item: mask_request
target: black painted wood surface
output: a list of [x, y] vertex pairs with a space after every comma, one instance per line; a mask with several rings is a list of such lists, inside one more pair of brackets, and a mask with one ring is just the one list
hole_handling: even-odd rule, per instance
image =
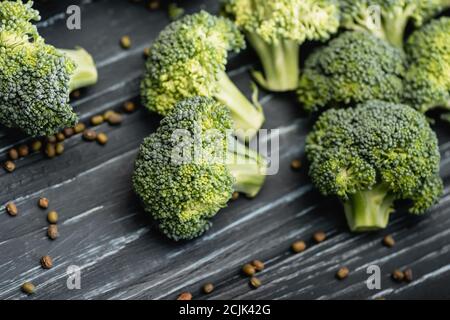
[[[266, 185], [258, 197], [252, 200], [241, 198], [215, 216], [213, 227], [202, 237], [190, 242], [174, 243], [161, 235], [151, 217], [145, 214], [131, 188], [130, 179], [134, 161], [140, 141], [157, 127], [161, 117], [142, 109], [126, 117], [120, 128], [103, 124], [97, 129], [108, 134], [110, 140], [106, 146], [83, 142], [79, 134], [65, 141], [66, 152], [51, 161], [38, 153], [17, 161], [17, 171], [11, 174], [0, 171], [0, 299], [174, 299], [180, 292], [191, 291], [196, 299], [369, 299], [450, 298], [450, 214], [449, 201], [450, 141], [449, 128], [438, 122], [435, 127], [438, 133], [442, 157], [442, 176], [445, 181], [445, 193], [439, 204], [423, 217], [413, 217], [400, 208], [392, 217], [388, 229], [374, 233], [352, 234], [347, 229], [344, 214], [337, 200], [320, 196], [312, 187], [306, 173], [307, 167], [295, 173], [290, 168], [291, 159], [303, 158], [304, 139], [313, 121], [302, 113], [292, 94], [275, 95], [262, 92], [261, 97], [267, 119], [265, 128], [280, 128], [280, 171], [278, 175], [268, 177]], [[144, 66], [143, 51], [169, 21], [164, 10], [150, 12], [144, 5], [126, 1], [61, 1], [37, 3], [43, 17], [39, 25], [40, 33], [53, 45], [69, 48], [78, 44], [91, 52], [98, 64], [100, 79], [96, 86], [82, 91], [82, 96], [72, 103], [84, 123], [92, 116], [112, 108], [119, 110], [123, 102], [130, 100], [138, 102], [139, 82]], [[246, 94], [250, 95], [250, 79], [248, 71], [256, 59], [250, 49], [230, 59], [228, 70], [231, 77]], [[60, 237], [53, 242], [46, 237], [46, 211], [37, 208], [37, 199], [42, 196], [50, 198], [50, 207], [60, 213]], [[266, 263], [266, 269], [258, 275], [264, 285], [253, 291], [239, 271], [241, 266], [252, 259], [260, 259]], [[29, 140], [22, 135], [3, 128], [0, 132], [0, 160], [5, 160], [8, 149]], [[82, 31], [68, 31], [64, 13], [68, 4], [80, 3], [82, 10]], [[381, 290], [369, 290], [365, 283], [367, 265], [380, 265], [382, 276]], [[68, 290], [66, 270], [71, 264], [81, 267], [81, 290]], [[217, 13], [218, 1], [193, 0], [180, 3], [190, 13], [202, 8]], [[414, 271], [414, 279], [410, 284], [393, 282], [389, 274], [395, 269], [409, 267]], [[305, 252], [293, 255], [290, 249], [291, 242], [304, 238], [309, 247]], [[19, 290], [24, 281], [32, 281], [38, 287], [35, 295], [28, 297]], [[18, 204], [19, 216], [12, 218], [5, 213], [4, 206], [9, 200]], [[39, 264], [40, 257], [47, 254], [54, 258], [54, 268], [44, 271]], [[316, 230], [324, 230], [329, 238], [317, 246], [310, 238]], [[342, 265], [350, 268], [350, 277], [342, 281], [335, 280], [335, 273]], [[118, 45], [122, 35], [131, 35], [133, 48], [125, 51]], [[385, 248], [380, 242], [385, 234], [392, 234], [397, 242], [394, 248]], [[201, 286], [206, 282], [214, 282], [216, 290], [208, 296], [201, 293]]]

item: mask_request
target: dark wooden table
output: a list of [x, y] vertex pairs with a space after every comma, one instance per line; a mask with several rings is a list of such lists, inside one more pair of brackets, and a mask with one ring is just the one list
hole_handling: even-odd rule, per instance
[[[341, 206], [335, 199], [321, 197], [312, 187], [304, 169], [294, 173], [290, 167], [291, 159], [304, 158], [304, 140], [312, 122], [303, 115], [293, 95], [276, 95], [262, 93], [261, 97], [267, 118], [265, 128], [280, 128], [280, 171], [278, 175], [268, 177], [266, 185], [259, 196], [252, 200], [241, 198], [215, 216], [213, 228], [201, 238], [188, 242], [175, 243], [162, 236], [149, 215], [145, 214], [132, 190], [130, 180], [134, 161], [140, 141], [157, 127], [160, 117], [143, 109], [126, 117], [120, 128], [103, 124], [97, 129], [108, 134], [110, 141], [106, 146], [83, 142], [79, 134], [65, 142], [66, 152], [52, 161], [37, 153], [17, 162], [17, 170], [11, 175], [0, 169], [0, 206], [13, 199], [21, 212], [14, 218], [2, 213], [0, 217], [0, 299], [29, 299], [19, 289], [24, 281], [33, 281], [38, 289], [31, 299], [174, 299], [181, 291], [191, 291], [196, 299], [297, 299], [450, 298], [450, 210], [449, 206], [450, 130], [444, 124], [436, 123], [442, 155], [442, 175], [446, 184], [445, 194], [439, 204], [423, 217], [410, 216], [402, 209], [393, 214], [388, 229], [374, 233], [352, 234], [348, 231]], [[139, 82], [144, 66], [143, 51], [169, 21], [165, 11], [150, 12], [145, 6], [125, 1], [79, 1], [82, 8], [82, 31], [70, 31], [66, 28], [65, 11], [68, 5], [78, 1], [45, 1], [36, 6], [42, 10], [43, 21], [39, 23], [40, 33], [51, 43], [59, 47], [82, 46], [93, 54], [98, 64], [100, 80], [96, 86], [83, 91], [81, 97], [72, 103], [84, 123], [92, 116], [112, 108], [118, 110], [126, 100], [138, 101]], [[229, 68], [230, 76], [245, 93], [250, 94], [248, 70], [256, 60], [251, 50], [230, 59]], [[46, 211], [37, 208], [37, 199], [42, 196], [50, 198], [51, 208], [60, 213], [60, 237], [54, 242], [46, 237]], [[264, 284], [257, 290], [250, 289], [247, 279], [240, 275], [240, 267], [253, 258], [266, 262], [266, 269], [258, 275]], [[16, 132], [0, 129], [0, 158], [5, 161], [7, 149], [29, 140]], [[381, 269], [381, 290], [368, 290], [366, 283], [368, 265], [378, 265]], [[81, 268], [81, 290], [69, 290], [66, 285], [67, 277], [66, 270], [71, 264]], [[410, 284], [393, 282], [389, 274], [395, 269], [409, 267], [414, 271], [414, 280]], [[218, 2], [191, 0], [183, 4], [189, 13], [202, 8], [217, 13]], [[291, 242], [304, 238], [309, 248], [296, 256], [290, 252]], [[54, 258], [54, 268], [44, 271], [39, 264], [40, 257], [47, 254]], [[312, 242], [311, 237], [316, 230], [324, 230], [329, 238], [318, 246]], [[335, 272], [344, 265], [350, 269], [350, 277], [342, 282], [335, 279]], [[385, 248], [380, 242], [385, 234], [392, 234], [397, 242], [394, 248]], [[130, 34], [133, 44], [131, 50], [120, 49], [119, 38]], [[207, 297], [199, 291], [205, 282], [214, 282], [216, 290]]]

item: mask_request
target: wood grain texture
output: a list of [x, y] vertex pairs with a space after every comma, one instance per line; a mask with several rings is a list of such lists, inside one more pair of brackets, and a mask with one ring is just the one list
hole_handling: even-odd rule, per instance
[[[12, 175], [0, 170], [0, 210], [9, 201], [15, 201], [21, 213], [13, 219], [3, 212], [0, 216], [0, 299], [173, 299], [182, 291], [191, 291], [196, 299], [369, 299], [450, 298], [450, 137], [448, 127], [440, 123], [436, 125], [442, 153], [442, 174], [446, 187], [442, 201], [424, 217], [410, 216], [401, 208], [392, 217], [388, 228], [378, 233], [349, 234], [340, 204], [335, 199], [322, 197], [312, 188], [304, 167], [300, 172], [293, 172], [289, 166], [292, 159], [303, 158], [304, 139], [313, 121], [305, 117], [292, 94], [274, 95], [262, 92], [261, 96], [267, 120], [265, 128], [280, 128], [280, 173], [269, 177], [260, 195], [252, 200], [241, 198], [219, 213], [213, 220], [214, 225], [204, 236], [194, 241], [175, 243], [162, 236], [149, 215], [145, 214], [131, 188], [130, 180], [137, 149], [142, 139], [156, 129], [161, 117], [142, 109], [126, 117], [120, 128], [103, 124], [97, 129], [108, 134], [110, 140], [106, 146], [84, 142], [78, 134], [66, 141], [66, 153], [51, 161], [38, 154], [17, 161], [18, 168]], [[68, 31], [65, 27], [65, 8], [76, 1], [59, 0], [40, 3], [44, 21], [39, 23], [40, 33], [58, 47], [82, 46], [92, 53], [98, 64], [100, 77], [99, 85], [83, 90], [82, 96], [72, 104], [83, 121], [110, 108], [119, 109], [123, 102], [131, 99], [138, 102], [139, 83], [144, 63], [142, 52], [168, 22], [165, 11], [151, 12], [141, 5], [123, 1], [79, 1], [82, 8], [82, 31]], [[230, 59], [228, 68], [230, 75], [244, 93], [250, 95], [250, 79], [248, 72], [256, 58], [249, 50]], [[49, 197], [52, 208], [60, 213], [60, 236], [55, 242], [46, 238], [46, 212], [35, 205], [40, 196]], [[239, 272], [241, 265], [253, 259], [265, 260], [266, 268], [259, 276], [264, 285], [256, 290], [249, 289], [248, 282]], [[0, 132], [0, 159], [5, 159], [8, 148], [28, 140], [17, 132], [2, 128]], [[382, 290], [369, 290], [366, 286], [366, 267], [372, 264], [380, 265], [382, 272]], [[414, 281], [408, 284], [398, 284], [389, 279], [392, 269], [411, 267], [414, 272]], [[81, 290], [68, 290], [66, 270], [71, 264], [81, 267]], [[189, 13], [202, 8], [217, 13], [218, 1], [181, 1]], [[289, 251], [290, 244], [297, 239], [305, 239], [309, 248], [302, 253], [294, 255]], [[24, 281], [33, 281], [37, 286], [36, 294], [28, 298], [19, 291]], [[40, 269], [39, 258], [47, 253], [54, 258], [54, 268], [47, 270]], [[133, 45], [131, 50], [123, 51], [118, 44], [121, 35], [131, 35]], [[311, 237], [316, 230], [324, 230], [329, 238], [318, 246], [312, 242]], [[338, 268], [344, 265], [350, 269], [350, 278], [338, 282], [334, 276]], [[390, 249], [381, 245], [381, 238], [391, 233], [397, 241], [396, 246]], [[204, 282], [214, 282], [216, 290], [207, 297], [199, 290]]]

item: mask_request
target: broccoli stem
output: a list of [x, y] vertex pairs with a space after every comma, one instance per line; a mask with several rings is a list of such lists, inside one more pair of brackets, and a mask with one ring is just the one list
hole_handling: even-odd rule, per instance
[[385, 36], [387, 41], [398, 48], [403, 50], [404, 37], [404, 33], [407, 26], [408, 21], [412, 15], [415, 9], [415, 5], [410, 5], [405, 8], [396, 8], [387, 14], [383, 15], [383, 23]]
[[299, 74], [299, 52], [300, 50], [298, 42], [289, 40], [280, 40], [276, 43], [272, 44], [268, 43], [256, 34], [248, 33], [247, 36], [249, 41], [259, 57], [263, 68], [264, 74], [258, 71], [253, 71], [253, 75], [255, 79], [261, 86], [270, 91], [281, 92], [292, 91], [298, 88]]
[[221, 72], [218, 76], [218, 83], [219, 91], [213, 96], [229, 108], [234, 124], [236, 135], [244, 141], [252, 138], [261, 127], [265, 119], [261, 106], [254, 106], [242, 93], [229, 78], [225, 72]]
[[249, 197], [254, 197], [258, 194], [264, 183], [266, 174], [266, 163], [263, 157], [237, 140], [232, 140], [228, 153], [228, 161], [227, 166], [231, 173], [235, 179], [234, 188], [235, 191], [243, 193]]
[[391, 195], [387, 186], [383, 184], [379, 184], [370, 190], [360, 191], [350, 196], [348, 200], [344, 202], [344, 207], [348, 225], [353, 232], [360, 232], [381, 229], [386, 227], [389, 220], [389, 216], [393, 211], [394, 197]]
[[90, 86], [96, 83], [98, 79], [98, 75], [96, 67], [93, 59], [91, 55], [85, 50], [81, 48], [74, 49], [76, 50], [57, 49], [68, 57], [76, 64], [76, 68], [70, 79], [69, 88], [71, 92], [75, 90], [83, 87]]

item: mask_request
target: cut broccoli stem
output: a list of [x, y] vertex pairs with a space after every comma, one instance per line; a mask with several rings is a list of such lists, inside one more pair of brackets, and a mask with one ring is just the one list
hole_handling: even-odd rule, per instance
[[254, 197], [258, 194], [264, 183], [266, 175], [266, 162], [263, 157], [237, 140], [233, 140], [229, 149], [228, 160], [227, 166], [231, 173], [235, 179], [234, 188], [235, 191], [243, 193], [249, 197]]
[[344, 202], [344, 207], [348, 225], [352, 231], [359, 232], [375, 230], [385, 228], [387, 225], [389, 220], [389, 216], [393, 211], [394, 198], [390, 193], [386, 185], [380, 184], [369, 190], [358, 192], [350, 196], [348, 200]]
[[251, 139], [261, 127], [265, 119], [261, 106], [254, 106], [242, 93], [229, 78], [225, 72], [221, 72], [218, 76], [218, 83], [219, 91], [213, 96], [229, 108], [234, 124], [236, 135], [243, 140]]
[[58, 49], [58, 50], [63, 53], [72, 60], [76, 64], [76, 68], [74, 72], [71, 76], [69, 87], [71, 92], [77, 89], [84, 87], [90, 86], [96, 83], [98, 79], [98, 75], [94, 60], [90, 54], [85, 50], [81, 48], [78, 48], [74, 50]]
[[255, 50], [259, 57], [263, 68], [264, 74], [258, 71], [253, 71], [253, 75], [255, 79], [261, 86], [270, 91], [279, 92], [293, 91], [298, 88], [299, 74], [299, 51], [300, 51], [298, 42], [290, 40], [280, 40], [276, 43], [272, 44], [268, 43], [256, 34], [248, 33], [247, 36], [252, 46]]

